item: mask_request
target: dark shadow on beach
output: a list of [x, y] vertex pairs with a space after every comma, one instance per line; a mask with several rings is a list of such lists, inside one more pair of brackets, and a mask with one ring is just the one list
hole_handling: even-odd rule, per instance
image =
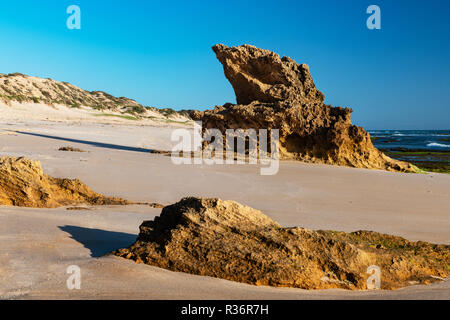
[[71, 238], [82, 244], [83, 246], [91, 251], [91, 257], [101, 257], [117, 249], [128, 247], [136, 241], [137, 236], [134, 234], [130, 234], [126, 233], [109, 231], [98, 229], [93, 229], [75, 226], [66, 225], [64, 226], [58, 226], [61, 230], [70, 234]]
[[39, 137], [52, 139], [76, 143], [89, 145], [97, 147], [117, 150], [130, 151], [146, 153], [164, 153], [164, 151], [135, 147], [126, 146], [107, 143], [103, 143], [99, 142], [84, 140], [68, 138], [43, 134], [28, 132], [18, 131], [14, 131], [20, 134], [29, 135]]

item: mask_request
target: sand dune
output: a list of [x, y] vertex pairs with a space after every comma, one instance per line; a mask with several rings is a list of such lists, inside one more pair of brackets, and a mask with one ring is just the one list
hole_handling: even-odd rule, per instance
[[26, 114], [26, 121], [51, 121], [69, 123], [73, 122], [101, 124], [141, 125], [162, 126], [184, 126], [190, 123], [186, 117], [176, 116], [172, 118], [163, 117], [160, 113], [149, 110], [146, 111], [145, 118], [137, 118], [129, 114], [124, 114], [118, 111], [112, 110], [107, 110], [101, 111], [93, 109], [89, 107], [82, 106], [75, 108], [60, 104], [50, 105], [43, 103], [22, 102], [12, 101], [7, 104], [1, 101], [0, 102], [1, 121], [24, 122], [24, 114]]

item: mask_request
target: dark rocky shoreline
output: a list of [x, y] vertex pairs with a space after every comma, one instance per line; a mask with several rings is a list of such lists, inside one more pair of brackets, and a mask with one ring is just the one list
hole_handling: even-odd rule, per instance
[[378, 149], [383, 152], [390, 157], [398, 160], [410, 162], [419, 168], [425, 171], [432, 172], [445, 173], [450, 174], [450, 151], [443, 150], [421, 149], [395, 148]]

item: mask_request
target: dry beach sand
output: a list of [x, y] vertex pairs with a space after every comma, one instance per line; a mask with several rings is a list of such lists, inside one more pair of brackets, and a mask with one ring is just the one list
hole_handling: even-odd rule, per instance
[[[113, 96], [101, 91], [87, 91], [65, 82], [16, 74], [0, 75], [0, 205], [0, 299], [292, 299], [450, 299], [449, 265], [450, 239], [450, 177], [444, 174], [429, 174], [406, 162], [391, 159], [374, 147], [369, 133], [351, 122], [352, 109], [327, 105], [324, 94], [316, 88], [308, 66], [287, 57], [249, 45], [230, 47], [220, 44], [212, 47], [235, 91], [237, 104], [226, 104], [207, 111], [160, 109], [144, 106], [129, 98]], [[201, 122], [204, 135], [207, 129], [219, 129], [213, 143], [230, 129], [268, 129], [273, 143], [273, 134], [279, 133], [280, 168], [276, 175], [260, 175], [260, 165], [237, 165], [175, 164], [167, 154], [178, 142], [171, 142], [171, 134], [178, 128], [193, 130], [193, 119]], [[374, 265], [381, 271], [381, 288], [394, 290], [367, 291], [367, 267]], [[69, 291], [66, 282], [70, 266], [81, 267], [81, 288]], [[258, 139], [248, 136], [248, 155]], [[369, 231], [348, 234], [335, 231]], [[421, 242], [414, 243], [393, 236]]]
[[[151, 149], [171, 150], [170, 134], [174, 124], [148, 123], [92, 117], [82, 122], [64, 118], [47, 121], [40, 113], [28, 121], [1, 113], [0, 134], [0, 156], [23, 156], [41, 162], [45, 172], [54, 177], [78, 178], [96, 191], [108, 196], [117, 196], [138, 202], [174, 203], [186, 196], [216, 197], [233, 200], [260, 210], [284, 226], [300, 226], [312, 229], [327, 229], [347, 231], [371, 230], [434, 243], [450, 244], [450, 176], [442, 174], [411, 174], [313, 164], [290, 161], [281, 161], [279, 173], [273, 176], [261, 176], [256, 165], [209, 166], [205, 165], [174, 165], [169, 157], [147, 152]], [[219, 279], [174, 272], [111, 256], [102, 256], [115, 249], [129, 246], [135, 240], [141, 221], [153, 219], [162, 210], [143, 206], [102, 206], [90, 210], [42, 209], [0, 207], [0, 297], [4, 299], [100, 299], [107, 298], [118, 299], [361, 299], [450, 299], [450, 284], [449, 280], [425, 286], [421, 285], [390, 291], [303, 290], [248, 285]], [[82, 270], [82, 290], [68, 290], [66, 286], [66, 267], [77, 264]], [[62, 146], [69, 146], [87, 151], [82, 153], [57, 151]]]

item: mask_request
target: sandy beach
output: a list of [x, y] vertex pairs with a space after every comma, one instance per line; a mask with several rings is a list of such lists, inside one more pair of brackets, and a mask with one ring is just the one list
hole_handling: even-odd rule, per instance
[[0, 7], [2, 49], [0, 53], [0, 305], [15, 314], [31, 309], [45, 317], [56, 310], [50, 304], [67, 305], [68, 312], [92, 316], [91, 308], [104, 318], [109, 311], [116, 318], [134, 316], [180, 319], [290, 319], [310, 312], [316, 316], [365, 317], [368, 313], [401, 318], [420, 309], [437, 316], [448, 313], [450, 294], [450, 49], [442, 39], [450, 38], [450, 1], [381, 1], [372, 4], [330, 0], [312, 1], [80, 1], [73, 3], [26, 1], [4, 1]]
[[[287, 161], [281, 161], [278, 175], [261, 177], [257, 165], [174, 165], [168, 156], [148, 153], [149, 150], [171, 150], [171, 125], [124, 123], [29, 120], [18, 121], [11, 118], [2, 120], [0, 127], [0, 155], [5, 156], [22, 156], [41, 161], [44, 171], [55, 177], [78, 178], [96, 191], [109, 196], [119, 196], [133, 201], [171, 204], [186, 196], [216, 197], [236, 201], [260, 210], [284, 226], [299, 226], [307, 228], [345, 231], [370, 230], [401, 236], [414, 241], [418, 240], [450, 245], [450, 222], [448, 209], [450, 205], [450, 176], [438, 173], [418, 174], [390, 172]], [[105, 255], [115, 249], [126, 247], [133, 243], [143, 220], [150, 220], [160, 213], [160, 209], [134, 205], [118, 207], [95, 207], [90, 210], [42, 209], [0, 207], [0, 274], [1, 278], [0, 299], [105, 299], [392, 299], [450, 299], [450, 285], [448, 281], [429, 285], [418, 285], [392, 291], [301, 290], [247, 285], [224, 280], [169, 271], [119, 258]], [[82, 269], [82, 289], [70, 291], [66, 286], [66, 267], [77, 264]], [[71, 146], [87, 151], [82, 153], [57, 151], [62, 146]]]

